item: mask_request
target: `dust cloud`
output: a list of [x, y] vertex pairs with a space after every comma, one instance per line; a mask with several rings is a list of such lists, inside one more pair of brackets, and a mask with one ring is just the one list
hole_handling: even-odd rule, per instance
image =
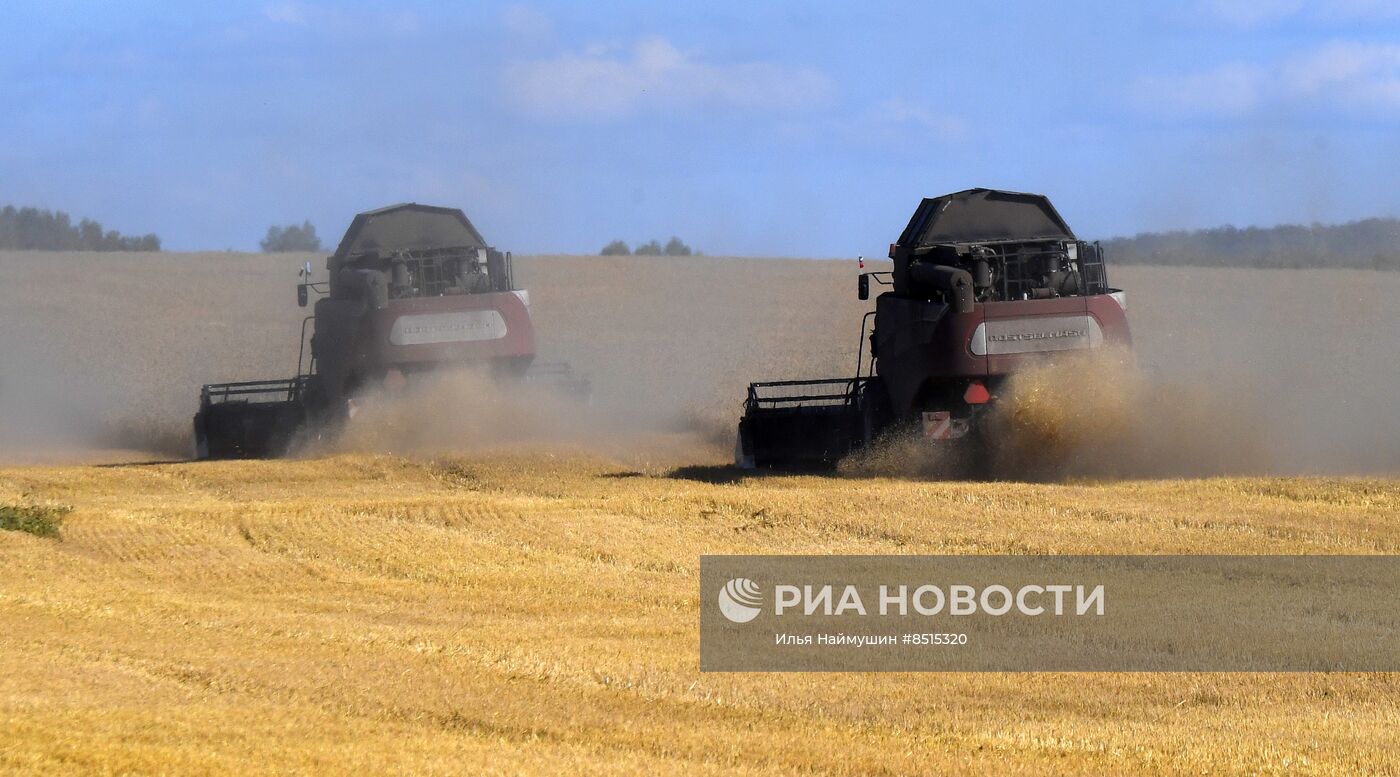
[[[1400, 342], [1400, 273], [1359, 270], [1276, 270], [1133, 267], [1118, 270], [1114, 282], [1129, 290], [1128, 319], [1132, 326], [1138, 362], [1148, 370], [1156, 395], [1143, 414], [1187, 414], [1170, 431], [1175, 437], [1194, 429], [1230, 456], [1218, 468], [1227, 473], [1395, 474], [1400, 471], [1400, 364], [1393, 356], [1395, 342]], [[1231, 444], [1236, 437], [1252, 441], [1246, 446]]]
[[1283, 474], [1396, 474], [1400, 466], [1400, 362], [1383, 356], [1400, 334], [1400, 274], [1365, 271], [1273, 270], [1132, 267], [1116, 271], [1113, 283], [1128, 289], [1128, 316], [1135, 342], [1134, 353], [1072, 357], [1013, 376], [985, 426], [987, 448], [931, 455], [920, 441], [896, 434], [872, 452], [845, 463], [848, 473], [907, 476], [968, 476], [1007, 479], [1053, 480], [1069, 477], [1143, 478]]
[[1263, 473], [1275, 463], [1255, 415], [1241, 402], [1210, 396], [1198, 387], [1174, 384], [1136, 366], [1130, 352], [1108, 352], [1063, 355], [1057, 360], [1018, 373], [999, 389], [998, 402], [990, 406], [971, 436], [950, 444], [929, 445], [914, 428], [894, 429], [869, 450], [848, 457], [839, 470], [848, 475], [1054, 481], [1072, 477], [1131, 478]]
[[[1124, 267], [1112, 272], [1112, 283], [1127, 290], [1139, 372], [1074, 370], [1026, 372], [998, 417], [1004, 436], [996, 477], [1135, 476], [1271, 473], [1394, 473], [1400, 470], [1400, 362], [1391, 356], [1400, 331], [1400, 272]], [[536, 386], [504, 387], [470, 373], [450, 374], [414, 385], [408, 395], [370, 403], [336, 450], [435, 451], [559, 447], [605, 453], [658, 449], [695, 464], [726, 461], [748, 381], [850, 376], [856, 368], [862, 316], [872, 305], [855, 299], [855, 262], [766, 259], [607, 257], [517, 257], [516, 281], [529, 292], [541, 361], [566, 361], [592, 381], [592, 402], [578, 403]], [[0, 253], [0, 405], [0, 460], [24, 460], [39, 451], [101, 452], [138, 450], [149, 456], [185, 456], [201, 383], [291, 376], [296, 368], [303, 311], [293, 302], [296, 271], [307, 255]]]
[[306, 257], [289, 255], [0, 252], [0, 387], [0, 462], [98, 461], [185, 457], [191, 450], [191, 425], [201, 383], [294, 373], [301, 311], [295, 306], [291, 284], [297, 271], [291, 264]]
[[1174, 381], [1154, 371], [1140, 369], [1127, 354], [1102, 353], [1075, 357], [1017, 374], [1008, 382], [1005, 401], [993, 408], [986, 427], [987, 439], [992, 441], [988, 464], [991, 476], [1052, 481], [1066, 477], [1131, 478], [1263, 474], [1279, 467], [1265, 414], [1258, 413], [1242, 394]]
[[[1400, 272], [1171, 268], [1133, 266], [1112, 270], [1112, 283], [1125, 289], [1135, 345], [1133, 359], [1110, 358], [1037, 370], [1018, 376], [993, 425], [1001, 430], [990, 476], [1013, 479], [1077, 476], [1130, 477], [1272, 474], [1394, 474], [1400, 469], [1400, 361], [1388, 356], [1400, 338]], [[561, 281], [575, 296], [556, 298], [554, 284], [542, 283], [536, 311], [561, 355], [600, 370], [600, 389], [642, 418], [697, 430], [717, 448], [730, 445], [748, 381], [848, 376], [855, 371], [862, 316], [873, 304], [855, 299], [855, 264], [837, 261], [685, 259], [536, 259], [528, 267], [542, 279]], [[897, 443], [884, 449], [878, 471], [905, 470], [919, 456]], [[597, 293], [597, 310], [577, 301], [582, 288]], [[605, 312], [609, 292], [619, 297]]]
[[4, 355], [5, 366], [0, 375], [0, 439], [10, 449], [80, 449], [98, 443], [92, 409], [101, 397], [85, 396], [83, 385], [63, 380], [63, 368], [56, 358], [59, 354], [36, 349], [34, 342], [24, 342], [21, 331], [7, 327], [0, 335], [0, 354]]
[[359, 394], [354, 400], [354, 412], [333, 435], [298, 440], [292, 455], [313, 456], [333, 453], [372, 452], [415, 455], [461, 452], [519, 451], [571, 449], [615, 455], [628, 452], [626, 443], [635, 436], [622, 433], [596, 410], [587, 394], [543, 379], [532, 380], [494, 375], [488, 370], [468, 369], [443, 369], [415, 376], [398, 390], [376, 389]]

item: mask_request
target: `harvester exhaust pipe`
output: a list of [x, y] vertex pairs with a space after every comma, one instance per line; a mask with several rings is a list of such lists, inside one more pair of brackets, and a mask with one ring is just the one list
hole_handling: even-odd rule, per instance
[[971, 313], [974, 308], [974, 283], [972, 275], [965, 270], [945, 265], [913, 264], [909, 271], [912, 279], [917, 283], [929, 286], [949, 294], [950, 302], [958, 313]]

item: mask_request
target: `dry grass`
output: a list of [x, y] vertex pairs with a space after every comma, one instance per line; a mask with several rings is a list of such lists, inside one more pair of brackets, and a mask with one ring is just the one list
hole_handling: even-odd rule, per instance
[[700, 675], [697, 667], [697, 570], [699, 553], [1400, 553], [1400, 484], [1380, 480], [1243, 479], [1042, 485], [937, 483], [882, 479], [778, 477], [732, 481], [723, 467], [671, 467], [557, 451], [429, 460], [355, 456], [303, 461], [0, 470], [0, 502], [43, 501], [71, 505], [61, 543], [6, 531], [0, 540], [0, 769], [85, 773], [334, 771], [436, 773], [1240, 773], [1389, 773], [1400, 728], [1400, 685], [1394, 675], [1297, 674], [909, 675]]
[[[699, 675], [696, 572], [700, 553], [1400, 553], [1400, 484], [1390, 479], [1254, 478], [966, 484], [866, 477], [733, 479], [721, 463], [747, 380], [848, 374], [854, 367], [860, 313], [850, 264], [782, 260], [522, 257], [517, 274], [530, 288], [545, 358], [566, 358], [593, 374], [598, 406], [560, 441], [532, 425], [523, 448], [484, 438], [445, 458], [354, 455], [293, 462], [74, 466], [71, 462], [181, 450], [200, 382], [290, 375], [301, 316], [290, 289], [303, 256], [0, 254], [0, 459], [46, 460], [51, 466], [0, 470], [0, 505], [66, 508], [60, 539], [0, 531], [0, 769], [74, 773], [330, 771], [464, 773], [1395, 773], [1400, 685], [1392, 674]], [[1383, 358], [1400, 334], [1398, 273], [1121, 268], [1114, 279], [1128, 290], [1140, 358], [1162, 373], [1151, 402], [1178, 401], [1155, 425], [1213, 450], [1211, 471], [1400, 472], [1400, 360]], [[1241, 448], [1231, 429], [1261, 433]]]

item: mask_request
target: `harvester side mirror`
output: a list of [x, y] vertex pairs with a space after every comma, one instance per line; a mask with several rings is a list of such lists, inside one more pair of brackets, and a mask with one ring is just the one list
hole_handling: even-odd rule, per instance
[[297, 293], [298, 305], [301, 307], [307, 307], [309, 298], [307, 283], [302, 283], [297, 285]]
[[870, 292], [869, 283], [869, 275], [863, 273], [858, 276], [858, 299], [863, 300], [868, 300]]

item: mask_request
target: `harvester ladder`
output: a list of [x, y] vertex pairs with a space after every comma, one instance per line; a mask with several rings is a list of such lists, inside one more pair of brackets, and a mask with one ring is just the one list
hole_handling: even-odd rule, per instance
[[300, 377], [311, 374], [314, 370], [315, 366], [315, 360], [314, 349], [312, 350], [311, 359], [304, 373], [302, 367], [306, 357], [307, 333], [308, 324], [314, 320], [314, 315], [308, 316], [303, 319], [299, 349], [298, 362], [296, 375]]
[[1001, 300], [1012, 300], [1021, 299], [1031, 285], [1030, 281], [1025, 277], [1026, 253], [1020, 250], [1008, 250], [1004, 246], [998, 248], [1002, 253], [1002, 289]]
[[1102, 248], [1098, 241], [1091, 243], [1081, 243], [1079, 253], [1079, 264], [1085, 293], [1092, 294], [1103, 293], [1109, 288], [1105, 263], [1103, 259]]
[[[856, 375], [857, 379], [865, 377], [866, 361], [864, 355], [864, 350], [867, 339], [873, 332], [869, 327], [870, 320], [876, 315], [876, 311], [869, 311], [863, 316], [860, 338], [858, 342], [858, 350]], [[868, 363], [870, 376], [874, 374], [875, 350], [872, 343], [870, 358]]]

